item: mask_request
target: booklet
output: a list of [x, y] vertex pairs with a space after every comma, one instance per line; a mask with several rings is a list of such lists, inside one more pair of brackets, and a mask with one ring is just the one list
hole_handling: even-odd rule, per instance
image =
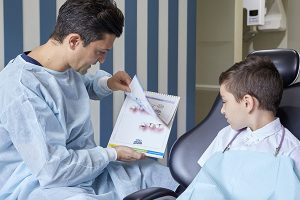
[[179, 103], [180, 97], [153, 92], [144, 91], [136, 76], [135, 75], [130, 85], [131, 93], [126, 93], [126, 97], [119, 114], [107, 147], [112, 147], [120, 145], [132, 147], [137, 151], [144, 153], [147, 156], [158, 158], [163, 158], [172, 126]]

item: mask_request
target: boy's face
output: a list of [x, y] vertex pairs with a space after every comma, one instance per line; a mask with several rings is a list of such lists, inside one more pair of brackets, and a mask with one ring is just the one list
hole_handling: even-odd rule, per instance
[[80, 39], [79, 44], [75, 49], [72, 54], [72, 59], [70, 59], [70, 65], [73, 69], [82, 74], [85, 74], [90, 67], [98, 62], [103, 63], [109, 50], [113, 47], [114, 39], [115, 41], [116, 36], [112, 34], [106, 34], [104, 38], [101, 40], [96, 41], [92, 42], [86, 46], [83, 46], [84, 42]]
[[247, 113], [248, 113], [243, 103], [241, 102], [237, 102], [235, 98], [232, 93], [228, 92], [224, 84], [223, 83], [220, 87], [220, 93], [223, 103], [221, 110], [221, 112], [225, 117], [227, 121], [231, 126], [234, 130], [238, 130], [243, 128], [247, 126]]

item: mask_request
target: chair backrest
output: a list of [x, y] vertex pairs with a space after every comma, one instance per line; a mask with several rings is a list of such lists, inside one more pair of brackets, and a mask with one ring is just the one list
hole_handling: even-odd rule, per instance
[[277, 115], [280, 119], [282, 124], [290, 131], [300, 140], [300, 121], [299, 123], [300, 117], [300, 82], [293, 84], [284, 89], [283, 94], [283, 95]]
[[[171, 148], [169, 160], [169, 166], [173, 177], [177, 181], [184, 187], [187, 187], [191, 182], [200, 169], [200, 166], [196, 163], [200, 157], [204, 152], [220, 130], [228, 124], [223, 116], [220, 112], [222, 105], [222, 101], [219, 95], [218, 95], [209, 113], [204, 120], [179, 138], [177, 140]], [[283, 97], [281, 103], [278, 114], [284, 126], [288, 128], [296, 137], [300, 138], [300, 123], [296, 121], [300, 118], [300, 83], [294, 84], [299, 74], [299, 55], [295, 50], [289, 49], [275, 49], [271, 50], [266, 50], [256, 51], [248, 55], [267, 56], [271, 58], [283, 79], [284, 87]]]
[[292, 49], [273, 49], [269, 50], [263, 50], [255, 51], [249, 54], [248, 56], [254, 55], [259, 56], [266, 56], [270, 58], [276, 67], [280, 74], [283, 80], [283, 86], [284, 88], [292, 84], [297, 80], [299, 73], [299, 56], [298, 52]]

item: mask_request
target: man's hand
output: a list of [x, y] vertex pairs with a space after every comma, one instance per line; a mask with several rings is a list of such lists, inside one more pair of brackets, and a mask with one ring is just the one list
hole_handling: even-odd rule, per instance
[[110, 89], [114, 91], [119, 90], [125, 91], [126, 92], [130, 92], [129, 83], [130, 85], [131, 79], [130, 77], [126, 72], [122, 71], [118, 71], [118, 72], [113, 75], [113, 76], [108, 79], [107, 84]]
[[133, 161], [143, 159], [145, 158], [145, 155], [142, 153], [140, 153], [136, 151], [129, 147], [123, 146], [118, 146], [114, 147], [117, 152], [117, 160], [122, 161]]

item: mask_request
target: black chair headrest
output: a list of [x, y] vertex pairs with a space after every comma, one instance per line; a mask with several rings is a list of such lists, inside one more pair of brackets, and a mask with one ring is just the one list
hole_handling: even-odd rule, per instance
[[272, 60], [280, 74], [283, 80], [283, 86], [284, 88], [290, 85], [296, 81], [298, 77], [299, 73], [299, 55], [296, 50], [290, 49], [282, 49], [278, 49], [264, 50], [260, 50], [252, 52], [248, 56], [254, 55], [261, 56], [266, 56], [270, 58]]

